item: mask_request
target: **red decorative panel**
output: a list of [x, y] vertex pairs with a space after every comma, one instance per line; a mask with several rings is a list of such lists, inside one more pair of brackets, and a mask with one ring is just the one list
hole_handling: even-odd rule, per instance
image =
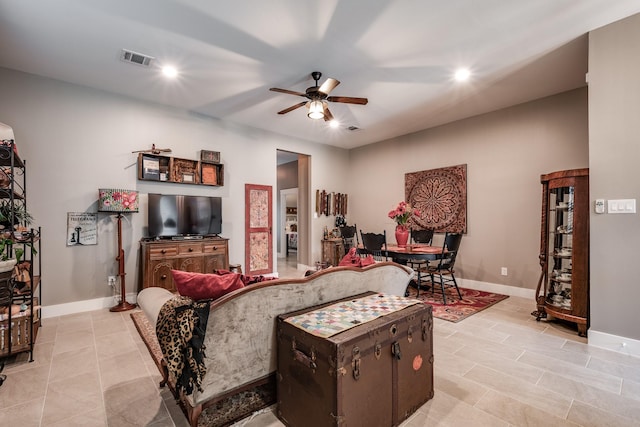
[[272, 187], [259, 185], [245, 184], [245, 266], [246, 274], [251, 275], [271, 273], [273, 270], [273, 259], [272, 255], [273, 251], [272, 240]]

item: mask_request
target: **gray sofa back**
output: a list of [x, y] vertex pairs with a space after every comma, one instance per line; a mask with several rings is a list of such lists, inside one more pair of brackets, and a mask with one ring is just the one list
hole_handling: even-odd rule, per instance
[[[212, 303], [205, 336], [207, 373], [203, 379], [202, 392], [194, 391], [187, 399], [192, 407], [264, 378], [276, 371], [276, 316], [370, 291], [402, 296], [414, 272], [410, 268], [389, 262], [375, 264], [364, 268], [342, 267], [329, 268], [305, 278], [268, 281], [248, 286], [226, 295]], [[148, 288], [140, 292], [138, 302], [154, 325], [160, 306], [172, 295], [157, 288]]]

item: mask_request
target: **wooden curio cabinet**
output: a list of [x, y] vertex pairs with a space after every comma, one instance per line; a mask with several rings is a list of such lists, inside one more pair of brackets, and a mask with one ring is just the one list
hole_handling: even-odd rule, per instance
[[554, 172], [541, 176], [542, 190], [542, 215], [541, 228], [540, 263], [542, 270], [536, 293], [537, 310], [532, 313], [538, 319], [552, 317], [575, 323], [580, 336], [586, 336], [589, 320], [589, 187], [588, 168]]

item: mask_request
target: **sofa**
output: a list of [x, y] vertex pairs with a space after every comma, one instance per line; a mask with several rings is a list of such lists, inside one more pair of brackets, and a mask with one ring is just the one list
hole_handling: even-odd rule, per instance
[[[209, 314], [204, 342], [206, 348], [204, 362], [208, 371], [202, 380], [201, 391], [194, 389], [190, 394], [176, 396], [186, 414], [191, 425], [195, 427], [203, 410], [212, 406], [223, 410], [224, 402], [238, 395], [245, 404], [251, 400], [245, 393], [263, 393], [253, 407], [245, 408], [245, 412], [259, 409], [275, 402], [276, 345], [276, 317], [281, 314], [295, 311], [370, 291], [403, 296], [414, 272], [410, 268], [391, 262], [381, 262], [363, 268], [351, 267], [332, 267], [300, 279], [279, 279], [261, 282], [235, 290], [210, 303]], [[151, 330], [155, 332], [155, 325], [162, 306], [175, 295], [163, 288], [150, 287], [142, 290], [138, 295], [137, 301]], [[163, 384], [168, 383], [175, 396], [175, 386], [167, 376], [156, 349], [156, 363], [163, 373]], [[240, 413], [236, 410], [232, 416], [226, 414], [225, 422], [231, 422], [233, 417], [241, 418], [251, 413]], [[153, 356], [153, 338], [147, 338], [145, 341]]]

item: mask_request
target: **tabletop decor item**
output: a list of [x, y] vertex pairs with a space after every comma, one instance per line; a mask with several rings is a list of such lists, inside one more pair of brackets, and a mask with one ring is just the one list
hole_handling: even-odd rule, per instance
[[388, 214], [389, 218], [393, 219], [396, 223], [395, 235], [398, 246], [406, 246], [408, 240], [409, 232], [408, 223], [411, 217], [414, 216], [419, 217], [421, 212], [417, 209], [414, 209], [410, 204], [402, 200], [395, 209], [391, 210]]

